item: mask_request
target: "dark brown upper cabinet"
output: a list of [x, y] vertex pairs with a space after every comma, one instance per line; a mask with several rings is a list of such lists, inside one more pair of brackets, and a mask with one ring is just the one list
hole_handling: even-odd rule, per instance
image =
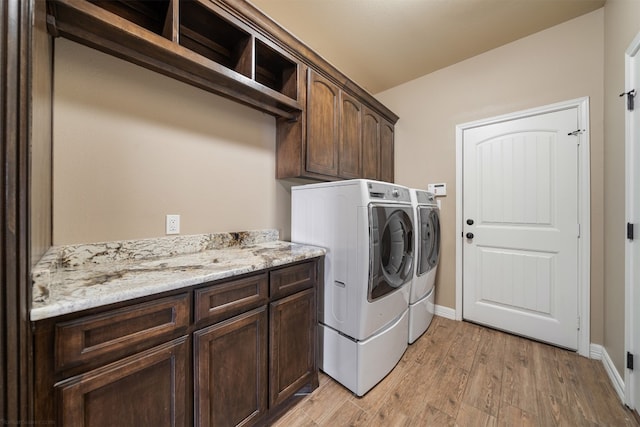
[[323, 180], [330, 180], [362, 177], [393, 181], [393, 127], [399, 118], [375, 98], [250, 3], [243, 0], [47, 0], [49, 33], [55, 36], [62, 36], [192, 85], [228, 98], [275, 116], [277, 121], [276, 178], [302, 177]]
[[[306, 87], [306, 110], [303, 119], [295, 122], [279, 119], [277, 123], [277, 178], [301, 177], [323, 180], [362, 178], [393, 182], [394, 178], [394, 125], [384, 115], [364, 104], [364, 98], [354, 96], [328, 78], [309, 68], [307, 72]], [[305, 89], [302, 83], [300, 90]]]
[[362, 130], [363, 140], [362, 148], [363, 168], [362, 177], [368, 179], [379, 179], [380, 149], [380, 116], [366, 107], [363, 112]]
[[380, 130], [380, 165], [379, 180], [389, 182], [393, 182], [394, 176], [394, 125], [386, 120], [382, 118]]
[[306, 149], [307, 163], [306, 167], [309, 172], [326, 175], [334, 176], [338, 174], [338, 152], [340, 135], [339, 130], [340, 107], [339, 102], [339, 89], [332, 83], [309, 69], [308, 78], [307, 119], [307, 144]]
[[343, 91], [340, 92], [340, 116], [341, 120], [340, 133], [339, 156], [339, 171], [338, 175], [343, 178], [359, 178], [363, 177], [362, 164], [362, 144], [363, 140], [362, 135], [362, 104], [354, 97], [349, 95]]
[[48, 0], [48, 24], [51, 35], [65, 37], [203, 89], [210, 91], [271, 114], [289, 119], [296, 119], [303, 108], [298, 99], [297, 86], [299, 61], [276, 45], [255, 29], [251, 23], [225, 9], [225, 3], [206, 0]]
[[394, 125], [379, 114], [372, 110], [365, 107], [363, 115], [363, 138], [362, 142], [363, 164], [363, 178], [380, 180], [382, 181], [393, 182], [394, 178]]

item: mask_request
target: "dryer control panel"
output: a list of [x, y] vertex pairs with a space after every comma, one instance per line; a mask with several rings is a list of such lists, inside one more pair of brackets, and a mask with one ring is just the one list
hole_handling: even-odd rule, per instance
[[434, 194], [430, 192], [422, 190], [416, 190], [416, 195], [417, 203], [422, 204], [426, 204], [435, 205], [436, 203]]

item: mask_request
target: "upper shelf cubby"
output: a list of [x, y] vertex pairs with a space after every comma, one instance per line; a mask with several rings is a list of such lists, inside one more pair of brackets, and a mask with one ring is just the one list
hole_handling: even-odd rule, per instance
[[262, 84], [287, 96], [296, 99], [297, 97], [297, 90], [298, 68], [296, 63], [265, 43], [257, 39], [255, 43], [255, 80]]
[[172, 0], [137, 1], [127, 0], [88, 0], [89, 2], [98, 6], [120, 17], [156, 34], [165, 36], [171, 39], [170, 34], [166, 24], [172, 21], [172, 11], [171, 7]]
[[209, 59], [250, 78], [252, 74], [253, 54], [251, 34], [226, 21], [209, 8], [196, 1], [190, 0], [180, 0], [179, 33], [179, 44]]
[[225, 11], [220, 1], [204, 0], [48, 0], [48, 31], [54, 36], [63, 36], [142, 66], [277, 116], [295, 120], [303, 109], [298, 94], [299, 62], [262, 39], [264, 35], [258, 33], [252, 25]]

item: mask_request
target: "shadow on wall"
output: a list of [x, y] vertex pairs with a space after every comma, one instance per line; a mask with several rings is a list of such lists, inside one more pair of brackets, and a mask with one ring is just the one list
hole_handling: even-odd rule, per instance
[[256, 135], [264, 126], [250, 125], [255, 121], [270, 121], [275, 128], [275, 118], [269, 115], [125, 61], [62, 38], [56, 38], [55, 43], [55, 68], [57, 73], [68, 77], [57, 76], [56, 101], [66, 103], [94, 111], [96, 115], [111, 115], [125, 117], [133, 122], [146, 122], [153, 126], [166, 127], [185, 132], [199, 134], [203, 137], [245, 145], [255, 148], [272, 150], [274, 145], [261, 143], [270, 135]]

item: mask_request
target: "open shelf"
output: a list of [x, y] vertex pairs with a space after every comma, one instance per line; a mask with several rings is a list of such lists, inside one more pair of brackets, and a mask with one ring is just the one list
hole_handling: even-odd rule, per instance
[[297, 99], [297, 86], [298, 68], [297, 63], [287, 58], [277, 51], [258, 39], [255, 40], [255, 80], [260, 83], [295, 100]]
[[[167, 14], [172, 12], [170, 6], [171, 0], [156, 0], [152, 1], [136, 0], [87, 0], [90, 2], [135, 24], [147, 30], [159, 35], [166, 35]], [[166, 37], [170, 38], [170, 34]]]
[[258, 32], [250, 22], [230, 11], [225, 0], [47, 0], [48, 11], [47, 24], [50, 34], [56, 37], [65, 37], [192, 85], [288, 120], [297, 120], [304, 108], [297, 93], [299, 64], [279, 46]]
[[252, 36], [248, 33], [220, 17], [211, 10], [199, 2], [191, 0], [180, 0], [180, 11], [179, 44], [223, 66], [250, 78], [252, 77]]

